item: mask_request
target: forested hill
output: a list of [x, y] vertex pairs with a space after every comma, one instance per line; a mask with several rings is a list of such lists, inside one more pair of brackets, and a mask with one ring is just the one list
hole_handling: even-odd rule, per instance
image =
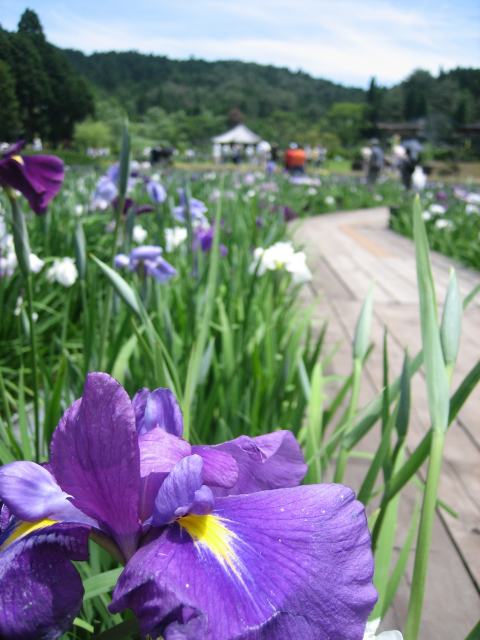
[[182, 61], [134, 52], [117, 52], [97, 53], [87, 56], [78, 51], [64, 50], [65, 54], [74, 68], [83, 75], [97, 87], [119, 97], [132, 115], [142, 115], [149, 108], [154, 106], [163, 108], [168, 112], [182, 110], [193, 115], [205, 110], [224, 115], [232, 108], [238, 109], [249, 118], [264, 118], [270, 116], [274, 110], [289, 111], [305, 115], [310, 119], [320, 118], [334, 102], [362, 102], [366, 93], [360, 89], [347, 87], [322, 79], [316, 79], [303, 72], [292, 72], [284, 68], [234, 61], [208, 62], [196, 59]]
[[281, 68], [237, 61], [173, 60], [163, 56], [141, 54], [133, 51], [84, 54], [78, 51], [58, 49], [47, 41], [39, 18], [32, 10], [26, 10], [20, 18], [17, 31], [8, 32], [0, 27], [0, 140], [32, 139], [36, 134], [55, 144], [70, 144], [74, 137], [80, 146], [110, 146], [118, 137], [119, 125], [127, 112], [137, 139], [175, 145], [208, 144], [211, 137], [231, 125], [244, 121], [266, 139], [285, 145], [293, 140], [313, 144], [322, 143], [335, 152], [361, 144], [366, 137], [379, 134], [378, 123], [422, 120], [427, 139], [435, 144], [463, 144], [456, 132], [459, 126], [480, 121], [480, 69], [456, 69], [433, 76], [427, 71], [417, 70], [402, 82], [390, 88], [378, 86], [373, 79], [367, 91]]
[[225, 126], [244, 120], [263, 136], [285, 142], [296, 137], [306, 140], [321, 140], [330, 146], [355, 144], [363, 137], [377, 133], [376, 126], [379, 121], [391, 122], [425, 120], [430, 140], [438, 143], [452, 141], [456, 126], [480, 120], [480, 70], [459, 68], [433, 76], [428, 71], [418, 70], [398, 85], [388, 88], [378, 86], [373, 79], [368, 90], [344, 86], [300, 72], [293, 72], [285, 68], [233, 61], [208, 62], [196, 59], [182, 61], [134, 52], [118, 52], [96, 53], [89, 56], [75, 50], [63, 50], [72, 67], [96, 87], [98, 96], [117, 101], [132, 119], [160, 120], [169, 114], [176, 123], [166, 124], [165, 138], [172, 138], [172, 130], [186, 140], [202, 141]]

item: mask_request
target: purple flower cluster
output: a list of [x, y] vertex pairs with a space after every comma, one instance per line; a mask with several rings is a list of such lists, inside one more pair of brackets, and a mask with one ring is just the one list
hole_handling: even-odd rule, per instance
[[[106, 173], [98, 179], [92, 201], [92, 208], [104, 210], [111, 205], [115, 208], [118, 204], [118, 198], [119, 192], [118, 187], [120, 176], [120, 167], [118, 162], [109, 168]], [[151, 178], [145, 178], [143, 181], [147, 195], [154, 204], [163, 203], [167, 197], [166, 189], [157, 181]], [[127, 192], [135, 187], [139, 179], [136, 171], [130, 173], [127, 186]], [[136, 208], [136, 214], [155, 210], [147, 204]], [[125, 207], [123, 213], [127, 213], [129, 208], [135, 203], [128, 197], [125, 202]]]
[[184, 223], [186, 222], [185, 212], [186, 214], [187, 210], [193, 223], [204, 226], [208, 225], [208, 221], [205, 215], [208, 209], [203, 202], [195, 198], [188, 198], [188, 210], [187, 207], [187, 196], [184, 189], [178, 189], [180, 205], [173, 207], [173, 214], [177, 221]]
[[128, 256], [125, 254], [118, 254], [115, 258], [114, 263], [117, 268], [127, 268], [131, 271], [135, 271], [143, 267], [146, 273], [154, 278], [161, 283], [165, 283], [177, 274], [176, 269], [162, 257], [163, 250], [160, 246], [143, 245], [133, 249]]
[[301, 451], [291, 432], [280, 431], [254, 438], [244, 436], [216, 446], [192, 445], [182, 438], [182, 414], [174, 396], [168, 389], [141, 390], [131, 400], [121, 385], [105, 373], [90, 373], [82, 396], [66, 411], [53, 435], [48, 465], [41, 466], [32, 462], [14, 462], [0, 468], [0, 498], [3, 502], [0, 519], [0, 636], [11, 639], [58, 638], [69, 626], [82, 605], [83, 585], [70, 560], [86, 560], [88, 536], [92, 533], [124, 559], [125, 567], [114, 590], [110, 611], [134, 610], [143, 632], [154, 637], [217, 640], [270, 640], [330, 638], [360, 640], [377, 595], [372, 584], [373, 565], [365, 511], [350, 489], [337, 484], [298, 486], [307, 471]]

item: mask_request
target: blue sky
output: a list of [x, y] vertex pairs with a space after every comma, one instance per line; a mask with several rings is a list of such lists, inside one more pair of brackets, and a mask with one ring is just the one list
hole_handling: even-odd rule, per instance
[[80, 49], [85, 52], [135, 49], [143, 52], [163, 54], [173, 58], [238, 59], [305, 70], [315, 76], [364, 87], [373, 74], [383, 84], [394, 84], [419, 66], [436, 74], [440, 68], [448, 69], [457, 66], [480, 66], [480, 2], [473, 0], [442, 1], [438, 0], [135, 0], [31, 0], [26, 4], [21, 0], [0, 0], [0, 23], [5, 29], [14, 30], [23, 10], [28, 6], [38, 13], [50, 41], [60, 46]]

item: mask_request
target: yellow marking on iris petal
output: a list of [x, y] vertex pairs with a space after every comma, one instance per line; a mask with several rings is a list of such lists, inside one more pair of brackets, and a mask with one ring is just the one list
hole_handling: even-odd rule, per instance
[[48, 519], [45, 519], [34, 522], [23, 522], [19, 525], [5, 541], [0, 547], [0, 551], [4, 550], [11, 544], [15, 541], [37, 530], [48, 527], [57, 523], [57, 521]]
[[212, 514], [202, 515], [190, 514], [179, 519], [177, 523], [189, 533], [193, 540], [210, 551], [221, 565], [230, 569], [239, 577], [238, 564], [238, 559], [231, 543], [238, 537], [226, 527], [221, 518]]
[[11, 158], [21, 165], [25, 165], [24, 164], [23, 158], [19, 155], [15, 155], [11, 156]]

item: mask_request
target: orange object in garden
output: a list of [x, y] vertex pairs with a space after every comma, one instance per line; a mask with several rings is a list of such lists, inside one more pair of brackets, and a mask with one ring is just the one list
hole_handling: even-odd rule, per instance
[[285, 153], [285, 168], [289, 170], [294, 169], [299, 169], [304, 167], [306, 162], [306, 155], [304, 149], [300, 148], [289, 148]]

